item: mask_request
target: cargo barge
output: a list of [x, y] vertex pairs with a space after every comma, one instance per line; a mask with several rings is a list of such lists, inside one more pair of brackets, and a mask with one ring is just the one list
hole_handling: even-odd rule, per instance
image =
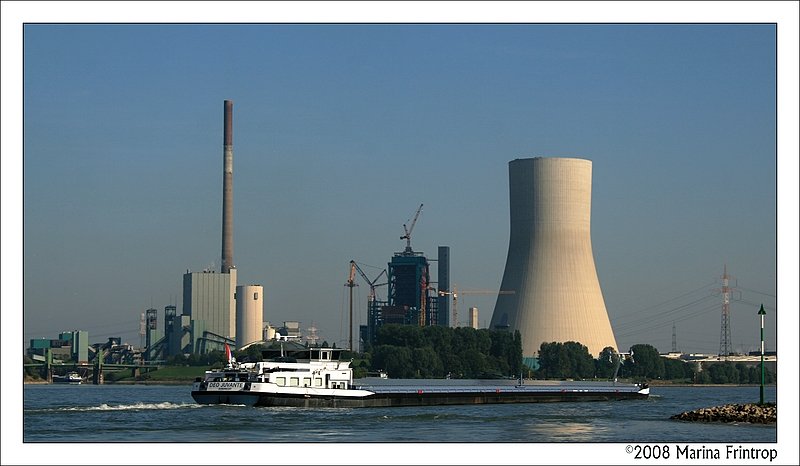
[[610, 382], [579, 382], [516, 384], [465, 385], [457, 384], [419, 386], [405, 384], [379, 383], [368, 385], [353, 384], [353, 372], [349, 361], [339, 361], [340, 350], [331, 348], [311, 348], [304, 350], [304, 354], [282, 355], [267, 361], [237, 363], [230, 355], [230, 350], [226, 348], [228, 362], [225, 367], [208, 371], [193, 383], [191, 395], [198, 404], [230, 404], [252, 406], [333, 407], [376, 407], [453, 405], [585, 401], [605, 401], [648, 398], [650, 388], [645, 384], [621, 384]]

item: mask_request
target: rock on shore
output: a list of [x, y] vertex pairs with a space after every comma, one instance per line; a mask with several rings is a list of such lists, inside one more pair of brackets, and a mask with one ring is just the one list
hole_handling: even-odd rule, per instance
[[773, 403], [767, 403], [763, 405], [755, 404], [730, 404], [716, 407], [706, 408], [702, 408], [697, 410], [684, 412], [670, 417], [672, 419], [686, 421], [719, 422], [743, 422], [765, 424], [777, 423], [777, 406]]

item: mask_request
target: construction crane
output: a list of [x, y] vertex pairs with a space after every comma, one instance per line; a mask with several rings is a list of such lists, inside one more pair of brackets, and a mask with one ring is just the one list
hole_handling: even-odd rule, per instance
[[353, 352], [353, 288], [358, 285], [355, 281], [356, 272], [358, 272], [362, 277], [370, 286], [369, 301], [372, 302], [375, 298], [375, 287], [385, 285], [388, 283], [375, 284], [386, 272], [385, 268], [374, 280], [370, 280], [357, 264], [354, 260], [350, 260], [350, 269], [348, 279], [344, 286], [348, 287], [350, 289], [349, 294], [349, 350]]
[[349, 345], [348, 350], [352, 352], [353, 350], [353, 287], [358, 286], [355, 282], [355, 278], [356, 268], [355, 263], [351, 260], [350, 267], [349, 277], [344, 286], [349, 287]]
[[379, 279], [387, 273], [386, 269], [383, 269], [379, 275], [374, 279], [370, 280], [363, 270], [361, 269], [355, 261], [351, 260], [350, 262], [351, 266], [351, 279], [355, 279], [354, 278], [353, 270], [357, 271], [370, 287], [368, 299], [370, 302], [375, 300], [376, 298], [375, 288], [379, 286], [387, 285], [388, 282], [376, 284]]
[[405, 234], [399, 238], [401, 239], [405, 239], [407, 243], [404, 253], [409, 254], [413, 252], [411, 245], [411, 234], [413, 229], [422, 210], [423, 204], [420, 204], [412, 221], [410, 227], [407, 227], [406, 224], [403, 224]]
[[497, 291], [491, 290], [466, 290], [458, 291], [456, 285], [454, 284], [451, 291], [439, 291], [440, 296], [450, 295], [453, 299], [452, 310], [452, 327], [458, 327], [458, 317], [457, 304], [459, 295], [508, 295], [515, 294], [515, 291], [511, 290], [501, 290]]

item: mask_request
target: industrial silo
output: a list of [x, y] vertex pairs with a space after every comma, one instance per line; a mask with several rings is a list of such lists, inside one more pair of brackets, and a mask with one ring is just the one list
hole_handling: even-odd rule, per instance
[[241, 285], [236, 287], [236, 347], [239, 348], [251, 343], [262, 340], [263, 316], [263, 287], [260, 285]]
[[501, 290], [513, 291], [513, 294], [499, 294], [491, 321], [491, 327], [520, 331], [523, 345], [523, 356], [535, 356], [543, 342], [557, 342], [576, 341], [588, 347], [590, 353], [596, 358], [606, 346], [617, 348], [599, 283], [593, 257], [590, 232], [592, 162], [584, 159], [536, 157], [509, 161], [510, 215], [510, 236], [508, 253]]

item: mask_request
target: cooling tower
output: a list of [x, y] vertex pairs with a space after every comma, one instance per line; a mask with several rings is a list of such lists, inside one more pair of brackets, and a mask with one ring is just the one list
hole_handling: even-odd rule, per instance
[[595, 359], [606, 346], [617, 348], [600, 287], [593, 258], [590, 233], [591, 187], [592, 161], [572, 158], [536, 158], [509, 161], [510, 213], [510, 236], [508, 253], [501, 288], [515, 293], [498, 295], [490, 327], [521, 331], [524, 357], [537, 355], [542, 342], [557, 342], [576, 341], [586, 346]]
[[224, 125], [223, 148], [223, 207], [221, 273], [228, 273], [233, 266], [233, 102], [229, 100], [224, 100]]
[[262, 340], [263, 314], [263, 287], [260, 285], [241, 285], [236, 287], [236, 347], [240, 348], [247, 344]]

